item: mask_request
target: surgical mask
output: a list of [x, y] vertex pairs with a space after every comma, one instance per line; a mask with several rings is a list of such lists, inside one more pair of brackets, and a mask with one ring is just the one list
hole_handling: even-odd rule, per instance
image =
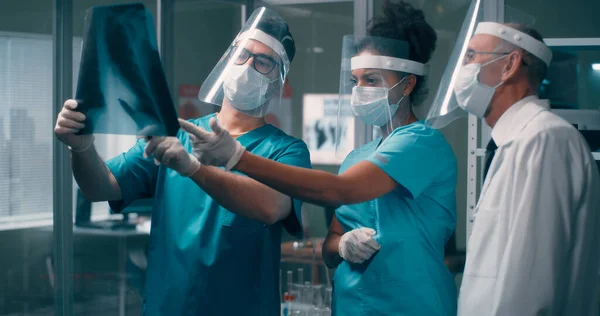
[[269, 84], [278, 79], [271, 80], [248, 65], [231, 65], [228, 74], [223, 83], [223, 87], [225, 95], [233, 107], [241, 111], [248, 111], [257, 109], [268, 101], [271, 97], [268, 92]]
[[407, 77], [405, 77], [390, 88], [380, 87], [368, 87], [356, 86], [352, 88], [351, 104], [351, 108], [354, 115], [361, 118], [365, 124], [378, 126], [380, 127], [388, 123], [392, 116], [395, 114], [399, 107], [399, 103], [404, 99], [404, 95], [396, 104], [389, 104], [388, 97], [388, 92], [402, 82]]
[[454, 91], [459, 106], [468, 112], [480, 118], [484, 118], [484, 116], [495, 92], [496, 88], [503, 84], [505, 82], [502, 82], [492, 87], [486, 85], [480, 82], [478, 78], [482, 67], [490, 64], [507, 56], [506, 55], [492, 60], [483, 64], [477, 63], [468, 64], [461, 67], [457, 77], [457, 82], [455, 86]]

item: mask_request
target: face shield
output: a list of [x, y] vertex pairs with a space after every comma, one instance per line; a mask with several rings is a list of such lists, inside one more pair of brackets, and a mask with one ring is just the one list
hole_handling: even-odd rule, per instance
[[198, 96], [201, 101], [219, 106], [230, 106], [245, 114], [256, 117], [261, 117], [265, 116], [270, 106], [279, 107], [286, 76], [295, 53], [295, 45], [286, 23], [281, 16], [274, 11], [263, 7], [256, 9], [202, 85]]
[[152, 16], [142, 4], [126, 4], [93, 7], [87, 10], [85, 19], [84, 38], [75, 98], [79, 104], [77, 109], [86, 115], [85, 127], [79, 134], [114, 134], [152, 136], [175, 136], [179, 129], [176, 111], [172, 100], [159, 56]]
[[[395, 128], [405, 125], [411, 114], [411, 104], [409, 98], [409, 91], [410, 77], [414, 76], [419, 81], [426, 73], [426, 68], [424, 64], [409, 60], [409, 47], [407, 42], [384, 38], [367, 36], [358, 38], [353, 36], [345, 36], [343, 40], [341, 73], [340, 78], [340, 94], [336, 132], [336, 155], [338, 159], [343, 159], [353, 150], [360, 148], [369, 143], [377, 143], [381, 136], [389, 135]], [[354, 137], [356, 130], [365, 130], [368, 137]]]
[[502, 77], [503, 70], [513, 53], [521, 53], [523, 57], [520, 67], [528, 67], [534, 57], [540, 60], [549, 66], [552, 56], [552, 51], [542, 42], [527, 34], [532, 30], [534, 19], [530, 16], [510, 7], [505, 7], [503, 11], [505, 23], [481, 22], [481, 1], [473, 1], [461, 29], [447, 66], [443, 75], [435, 98], [425, 123], [434, 128], [442, 128], [458, 118], [466, 116], [470, 113], [480, 118], [484, 118], [488, 113], [490, 104], [497, 88], [503, 84]]

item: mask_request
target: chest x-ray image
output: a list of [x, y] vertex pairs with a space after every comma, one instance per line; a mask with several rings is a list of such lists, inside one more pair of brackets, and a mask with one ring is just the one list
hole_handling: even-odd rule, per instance
[[75, 98], [79, 104], [78, 110], [87, 115], [86, 126], [79, 134], [116, 134], [150, 136], [175, 136], [179, 128], [175, 107], [171, 97], [159, 55], [153, 19], [148, 10], [141, 4], [126, 4], [92, 7], [86, 12], [83, 48]]

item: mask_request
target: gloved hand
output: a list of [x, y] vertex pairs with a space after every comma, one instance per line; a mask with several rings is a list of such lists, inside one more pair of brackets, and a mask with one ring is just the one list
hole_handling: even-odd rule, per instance
[[71, 151], [76, 152], [82, 152], [90, 148], [94, 142], [94, 135], [74, 135], [86, 126], [83, 122], [86, 120], [85, 114], [75, 111], [78, 105], [77, 101], [70, 99], [65, 102], [61, 111], [58, 116], [54, 130], [55, 134], [59, 140], [68, 146]]
[[174, 170], [183, 176], [188, 177], [194, 174], [199, 169], [201, 165], [199, 161], [183, 147], [179, 139], [175, 137], [158, 137], [154, 136], [148, 141], [144, 149], [144, 158], [154, 155], [154, 160], [157, 165], [162, 164], [167, 167]]
[[221, 127], [215, 118], [211, 118], [209, 123], [213, 132], [209, 132], [185, 120], [179, 119], [180, 125], [183, 130], [189, 133], [193, 148], [193, 153], [202, 164], [216, 166], [225, 166], [225, 170], [231, 170], [239, 161], [246, 149], [228, 133], [229, 132]]
[[370, 258], [374, 253], [380, 249], [380, 244], [372, 238], [376, 233], [373, 229], [364, 227], [352, 230], [344, 234], [341, 238], [339, 244], [339, 254], [344, 260], [356, 263], [362, 263]]

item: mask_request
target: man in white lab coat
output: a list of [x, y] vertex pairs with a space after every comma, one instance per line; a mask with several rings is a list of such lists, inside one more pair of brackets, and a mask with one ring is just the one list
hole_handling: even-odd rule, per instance
[[598, 271], [600, 267], [600, 181], [596, 164], [584, 139], [573, 126], [550, 111], [548, 100], [540, 100], [537, 95], [537, 89], [546, 74], [552, 55], [539, 33], [524, 25], [483, 22], [478, 24], [468, 46], [453, 89], [459, 106], [485, 120], [492, 129], [492, 143], [487, 150], [492, 151], [497, 146], [472, 219], [473, 227], [467, 247], [467, 258], [459, 301], [459, 315], [598, 315]]
[[[590, 150], [580, 133], [570, 124], [551, 112], [548, 100], [540, 100], [537, 95], [538, 88], [545, 76], [553, 54], [544, 43], [540, 34], [530, 27], [520, 24], [477, 23], [477, 8], [472, 5], [460, 34], [465, 36], [458, 39], [447, 70], [442, 78], [440, 88], [427, 119], [429, 125], [439, 128], [468, 112], [484, 120], [492, 129], [492, 139], [487, 149], [486, 174], [479, 201], [470, 220], [473, 224], [467, 247], [467, 257], [458, 306], [458, 314], [463, 316], [598, 315], [598, 272], [600, 268], [600, 176]], [[560, 89], [560, 81], [554, 85]]]

